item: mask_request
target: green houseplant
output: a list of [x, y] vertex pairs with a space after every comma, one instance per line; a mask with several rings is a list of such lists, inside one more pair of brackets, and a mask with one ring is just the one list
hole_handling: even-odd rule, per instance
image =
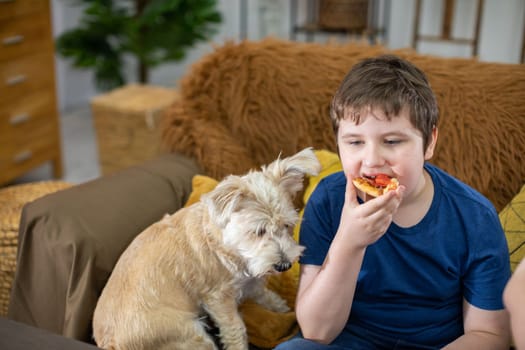
[[216, 9], [216, 0], [79, 0], [84, 6], [83, 14], [79, 26], [63, 33], [56, 39], [56, 47], [59, 54], [72, 60], [74, 66], [80, 68], [93, 69], [97, 87], [105, 91], [126, 83], [123, 72], [125, 55], [130, 55], [138, 60], [137, 80], [142, 83], [147, 83], [150, 69], [163, 63], [183, 59], [186, 51], [200, 41], [207, 41], [216, 30], [222, 16]]

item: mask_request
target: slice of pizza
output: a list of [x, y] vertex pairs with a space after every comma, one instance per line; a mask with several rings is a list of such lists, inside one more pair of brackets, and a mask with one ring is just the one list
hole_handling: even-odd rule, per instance
[[399, 184], [398, 180], [385, 174], [377, 174], [379, 175], [368, 177], [358, 177], [353, 179], [353, 183], [356, 188], [374, 197], [377, 197], [389, 191], [394, 190], [398, 188]]

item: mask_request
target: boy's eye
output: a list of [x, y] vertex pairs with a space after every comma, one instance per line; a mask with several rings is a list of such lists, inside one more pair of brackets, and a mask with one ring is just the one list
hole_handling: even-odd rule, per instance
[[350, 145], [359, 145], [363, 144], [363, 141], [355, 140], [351, 140], [347, 141], [347, 144]]
[[384, 141], [385, 143], [385, 144], [389, 145], [393, 145], [401, 143], [402, 141], [398, 139], [388, 139]]

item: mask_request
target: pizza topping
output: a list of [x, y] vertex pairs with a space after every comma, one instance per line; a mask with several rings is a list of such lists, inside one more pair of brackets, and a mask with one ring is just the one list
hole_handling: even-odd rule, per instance
[[391, 181], [391, 179], [388, 175], [382, 174], [380, 174], [376, 176], [374, 180], [375, 180], [376, 185], [383, 187], [385, 187], [389, 185]]
[[378, 174], [374, 176], [365, 176], [364, 179], [371, 185], [378, 188], [383, 188], [388, 186], [391, 182], [392, 178], [389, 176], [385, 174]]

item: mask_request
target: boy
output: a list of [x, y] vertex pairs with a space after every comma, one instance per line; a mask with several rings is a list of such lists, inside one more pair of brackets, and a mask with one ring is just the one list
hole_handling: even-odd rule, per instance
[[[509, 349], [509, 320], [502, 302], [502, 293], [510, 274], [509, 258], [505, 237], [494, 208], [488, 200], [474, 190], [426, 161], [432, 157], [438, 136], [438, 109], [436, 100], [424, 73], [410, 63], [395, 56], [387, 55], [368, 59], [356, 64], [344, 79], [332, 101], [331, 116], [343, 171], [323, 179], [308, 201], [301, 226], [300, 241], [307, 248], [301, 260], [301, 273], [296, 305], [296, 312], [302, 335], [280, 345], [276, 349], [462, 349]], [[397, 190], [372, 198], [354, 187], [351, 180], [357, 177], [375, 178], [379, 173], [397, 178], [400, 184]]]

